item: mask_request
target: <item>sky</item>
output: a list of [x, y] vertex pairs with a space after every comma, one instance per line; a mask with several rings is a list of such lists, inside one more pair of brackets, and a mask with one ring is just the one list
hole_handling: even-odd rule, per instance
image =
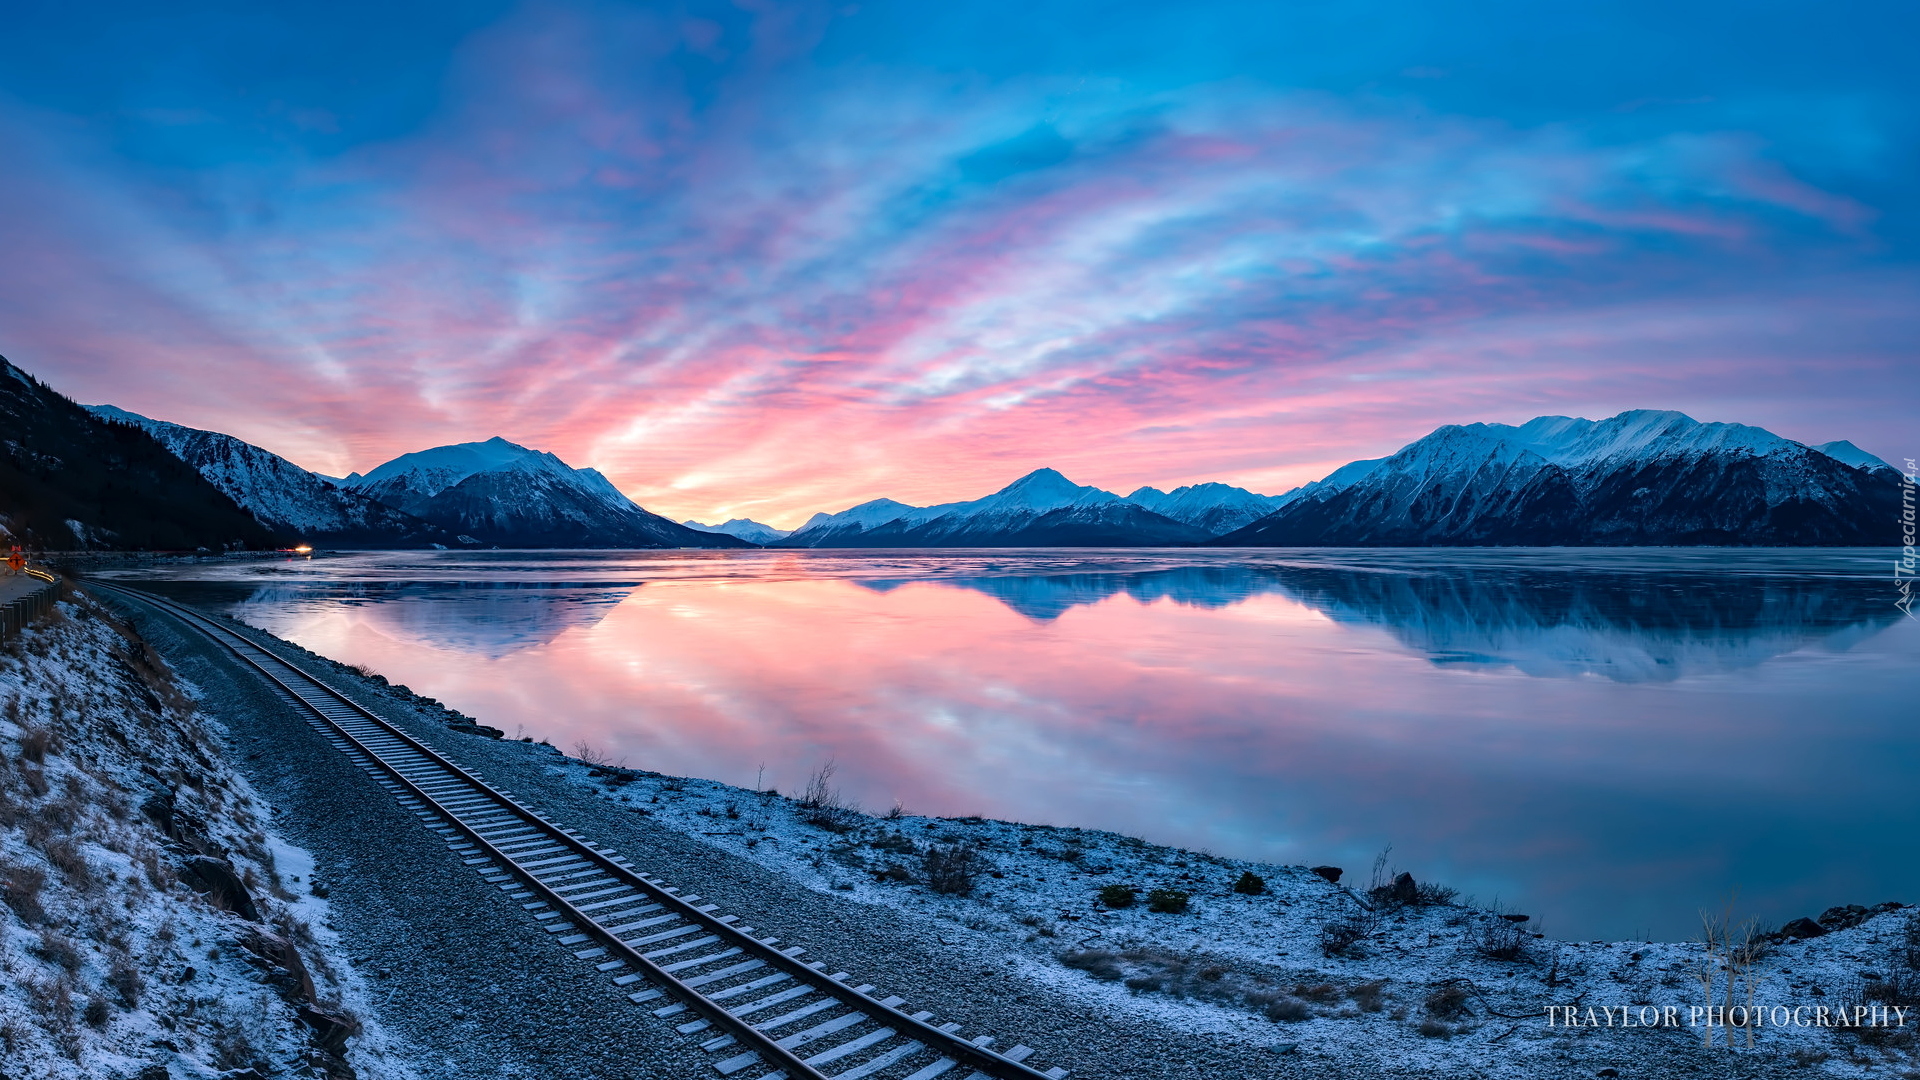
[[76, 399], [233, 434], [330, 476], [366, 470], [403, 452], [497, 435], [599, 468], [644, 506], [676, 518], [750, 517], [786, 526], [881, 495], [919, 504], [978, 497], [1041, 465], [1113, 490], [1219, 480], [1276, 493], [1449, 424], [1666, 407], [1815, 442], [1846, 438], [1889, 460], [1920, 455], [1914, 421], [1920, 371], [1920, 67], [1907, 55], [1920, 15], [1911, 3], [1505, 2], [875, 3], [183, 3], [8, 6], [15, 49], [0, 73], [0, 353]]

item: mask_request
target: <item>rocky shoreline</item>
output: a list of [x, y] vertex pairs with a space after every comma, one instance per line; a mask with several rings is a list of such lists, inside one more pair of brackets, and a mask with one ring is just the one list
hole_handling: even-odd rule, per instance
[[[1711, 958], [1701, 943], [1563, 942], [1534, 936], [1513, 914], [1473, 909], [1384, 866], [1357, 888], [1351, 875], [1222, 859], [1101, 832], [983, 820], [864, 814], [836, 804], [830, 782], [804, 799], [569, 758], [547, 745], [517, 741], [410, 691], [250, 629], [246, 631], [547, 813], [724, 903], [852, 972], [975, 1027], [1036, 1045], [1083, 1076], [1481, 1076], [1879, 1075], [1914, 1064], [1913, 1015], [1900, 1027], [1632, 1025], [1626, 1018], [1672, 1007], [1683, 1021], [1706, 994], [1702, 966], [1712, 972], [1714, 1002], [1775, 1010], [1900, 1000], [1915, 988], [1908, 962], [1920, 963], [1920, 923], [1898, 905], [1825, 912], [1814, 935], [1732, 941]], [[203, 691], [202, 708], [227, 720], [250, 780], [284, 806], [291, 839], [311, 849], [335, 885], [335, 913], [349, 957], [388, 989], [380, 1015], [406, 1041], [419, 1075], [696, 1075], [704, 1055], [636, 1017], [606, 985], [571, 967], [493, 897], [431, 864], [451, 860], [335, 753], [209, 649], [159, 617], [136, 613], [142, 631]], [[421, 939], [459, 956], [420, 965]], [[395, 897], [446, 899], [399, 908]], [[518, 1007], [530, 995], [561, 1008]]]

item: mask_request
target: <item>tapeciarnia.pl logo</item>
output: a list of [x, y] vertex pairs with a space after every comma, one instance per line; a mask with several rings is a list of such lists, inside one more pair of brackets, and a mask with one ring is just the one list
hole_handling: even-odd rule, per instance
[[1916, 570], [1916, 523], [1915, 482], [1920, 473], [1913, 458], [1904, 459], [1905, 469], [1902, 475], [1902, 512], [1899, 520], [1902, 536], [1902, 556], [1896, 560], [1894, 578], [1899, 597], [1895, 605], [1910, 617], [1916, 617], [1912, 607], [1914, 599], [1912, 591]]
[[1568, 1005], [1546, 1007], [1547, 1026], [1574, 1028], [1687, 1028], [1716, 1027], [1747, 1028], [1770, 1027], [1877, 1028], [1904, 1027], [1908, 1011], [1904, 1006], [1858, 1006], [1848, 1007], [1810, 1006], [1582, 1006]]

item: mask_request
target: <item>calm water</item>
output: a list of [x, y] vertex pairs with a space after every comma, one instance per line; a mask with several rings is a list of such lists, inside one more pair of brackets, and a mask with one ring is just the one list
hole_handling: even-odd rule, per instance
[[1894, 609], [1890, 555], [1878, 552], [1540, 550], [1536, 551], [1026, 552], [602, 552], [378, 553], [275, 563], [203, 564], [121, 574], [398, 680], [497, 726], [571, 747], [581, 740], [637, 766], [737, 783], [795, 789], [828, 756], [865, 806], [1103, 828], [1234, 856], [1365, 869], [1387, 843], [1398, 866], [1544, 918], [1548, 932], [1567, 937], [1688, 936], [1698, 910], [1737, 895], [1741, 910], [1779, 921], [1841, 903], [1920, 899], [1920, 625]]

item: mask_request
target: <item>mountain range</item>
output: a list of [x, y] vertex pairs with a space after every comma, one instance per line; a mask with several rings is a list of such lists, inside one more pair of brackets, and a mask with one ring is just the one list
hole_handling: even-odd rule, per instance
[[1698, 422], [1679, 412], [1634, 410], [1599, 421], [1548, 415], [1520, 424], [1447, 425], [1385, 457], [1357, 461], [1277, 496], [1214, 482], [1116, 495], [1041, 467], [986, 497], [921, 507], [883, 497], [812, 518], [791, 532], [749, 519], [676, 523], [636, 505], [602, 474], [498, 437], [404, 454], [363, 474], [327, 478], [231, 436], [156, 420], [107, 405], [81, 408], [0, 359], [0, 418], [11, 422], [0, 452], [0, 529], [44, 547], [261, 547], [302, 542], [355, 547], [873, 548], [980, 547], [1623, 545], [1829, 546], [1893, 544], [1904, 478], [1893, 466], [1844, 440], [1809, 446], [1748, 425]]
[[1172, 546], [1198, 544], [1212, 535], [1205, 530], [1154, 511], [1138, 503], [1094, 487], [1077, 485], [1053, 469], [1042, 467], [983, 499], [918, 508], [880, 499], [834, 515], [817, 515], [799, 530], [769, 546], [784, 547], [958, 547], [1099, 546]]
[[1676, 411], [1635, 410], [1600, 421], [1552, 416], [1513, 426], [1494, 424], [1447, 425], [1380, 461], [1355, 463], [1310, 490], [1302, 489], [1271, 515], [1207, 542], [1218, 546], [1694, 545], [1803, 546], [1892, 544], [1900, 497], [1897, 470], [1848, 444], [1824, 443], [1843, 457], [1747, 425], [1699, 422]]

